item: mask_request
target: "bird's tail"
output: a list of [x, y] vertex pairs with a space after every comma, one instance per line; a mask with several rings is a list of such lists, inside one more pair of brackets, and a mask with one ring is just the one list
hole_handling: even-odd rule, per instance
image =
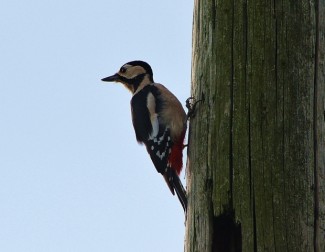
[[164, 175], [163, 175], [168, 186], [173, 195], [175, 194], [174, 191], [176, 191], [177, 196], [180, 202], [181, 203], [185, 213], [186, 213], [187, 209], [187, 198], [186, 191], [181, 182], [180, 179], [175, 170], [169, 167], [168, 168]]

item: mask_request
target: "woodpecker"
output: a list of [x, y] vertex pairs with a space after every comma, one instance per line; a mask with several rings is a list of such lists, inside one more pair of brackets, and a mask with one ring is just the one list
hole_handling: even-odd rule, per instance
[[158, 173], [163, 176], [172, 194], [176, 193], [185, 213], [187, 208], [187, 201], [186, 192], [180, 180], [179, 176], [183, 166], [182, 157], [182, 151], [184, 147], [184, 141], [187, 125], [187, 116], [180, 102], [166, 87], [161, 84], [153, 82], [153, 72], [149, 64], [143, 61], [138, 60], [129, 62], [123, 65], [116, 74], [102, 79], [102, 81], [109, 82], [118, 82], [123, 84], [132, 93], [131, 106], [132, 121], [137, 141], [141, 144], [144, 144]]

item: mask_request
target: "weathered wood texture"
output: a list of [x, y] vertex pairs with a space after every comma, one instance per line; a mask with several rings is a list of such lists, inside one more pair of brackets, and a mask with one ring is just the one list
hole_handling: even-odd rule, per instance
[[198, 106], [196, 116], [191, 120], [187, 169], [187, 179], [189, 202], [185, 248], [187, 252], [223, 251], [215, 244], [216, 234], [216, 217], [225, 214], [234, 215], [234, 219], [241, 231], [241, 245], [223, 250], [228, 251], [319, 251], [325, 251], [325, 70], [324, 60], [325, 50], [324, 25], [325, 1], [310, 0], [254, 1], [195, 0], [193, 31], [192, 94], [198, 99], [205, 98]]

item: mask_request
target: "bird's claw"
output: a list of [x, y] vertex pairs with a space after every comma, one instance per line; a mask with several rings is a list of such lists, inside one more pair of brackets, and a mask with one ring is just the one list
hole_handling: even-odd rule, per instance
[[187, 119], [192, 118], [196, 117], [195, 116], [195, 111], [197, 103], [201, 102], [202, 101], [204, 100], [200, 99], [202, 100], [197, 100], [193, 97], [189, 97], [186, 101], [186, 108], [188, 109], [187, 118]]

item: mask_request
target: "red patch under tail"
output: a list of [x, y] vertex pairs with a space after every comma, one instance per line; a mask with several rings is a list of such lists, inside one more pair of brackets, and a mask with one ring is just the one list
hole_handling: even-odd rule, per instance
[[180, 138], [176, 141], [171, 149], [171, 152], [168, 159], [168, 165], [176, 171], [177, 175], [180, 175], [183, 165], [183, 159], [182, 150], [183, 152], [185, 133], [186, 132], [185, 129], [182, 133]]

